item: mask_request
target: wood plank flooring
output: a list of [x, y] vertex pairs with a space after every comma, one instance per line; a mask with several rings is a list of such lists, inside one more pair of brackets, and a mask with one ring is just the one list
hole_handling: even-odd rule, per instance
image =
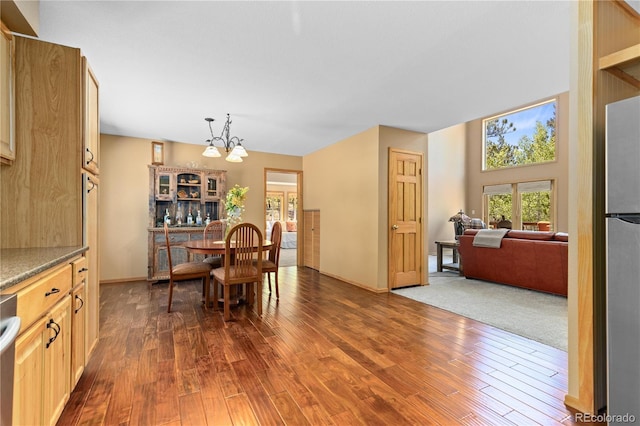
[[232, 308], [233, 321], [224, 323], [221, 311], [206, 310], [201, 302], [201, 284], [193, 281], [176, 285], [171, 313], [167, 315], [167, 283], [159, 283], [149, 289], [145, 282], [101, 286], [100, 340], [58, 424], [157, 425], [411, 425], [535, 425], [577, 424], [563, 402], [567, 387], [567, 353], [448, 312], [393, 294], [375, 294], [304, 268], [290, 267], [280, 269], [280, 301], [269, 295], [265, 284], [262, 319], [257, 317], [250, 306]]

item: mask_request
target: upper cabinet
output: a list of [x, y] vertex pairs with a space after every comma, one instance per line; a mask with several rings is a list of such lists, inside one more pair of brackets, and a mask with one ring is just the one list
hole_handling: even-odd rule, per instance
[[83, 101], [84, 105], [83, 114], [83, 150], [84, 154], [83, 165], [84, 169], [96, 175], [99, 175], [99, 144], [100, 140], [99, 121], [99, 98], [98, 100], [99, 87], [98, 82], [89, 65], [85, 57], [82, 58], [83, 74]]
[[[226, 171], [222, 170], [197, 169], [162, 166], [149, 166], [150, 171], [149, 214], [150, 212], [149, 223], [150, 228], [162, 227], [169, 213], [169, 226], [204, 226], [207, 219], [214, 220], [223, 218], [224, 210], [222, 200], [226, 193]], [[192, 218], [188, 218], [190, 213]]]
[[[85, 163], [83, 152], [85, 143], [97, 145], [99, 138], [98, 130], [97, 85], [79, 49], [25, 37], [14, 35], [15, 53], [15, 132], [16, 156], [12, 166], [1, 167], [0, 191], [3, 213], [0, 219], [3, 248], [76, 246], [82, 244], [82, 179], [79, 166]], [[94, 148], [94, 161], [97, 170], [98, 149]], [[89, 78], [84, 79], [85, 69]]]
[[15, 112], [14, 105], [15, 87], [14, 46], [13, 37], [3, 23], [0, 33], [0, 161], [4, 164], [11, 164], [15, 158]]

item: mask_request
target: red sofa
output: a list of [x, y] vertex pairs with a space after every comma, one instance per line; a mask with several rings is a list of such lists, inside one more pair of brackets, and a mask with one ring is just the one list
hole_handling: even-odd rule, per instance
[[516, 286], [560, 295], [567, 296], [568, 278], [568, 235], [564, 233], [510, 230], [502, 240], [500, 248], [474, 247], [473, 241], [478, 229], [468, 229], [459, 238], [459, 253], [462, 259], [463, 273], [466, 278], [472, 278]]

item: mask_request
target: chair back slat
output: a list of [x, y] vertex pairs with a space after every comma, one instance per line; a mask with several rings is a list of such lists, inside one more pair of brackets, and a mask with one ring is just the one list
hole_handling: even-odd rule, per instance
[[221, 241], [224, 239], [225, 223], [220, 220], [214, 220], [209, 223], [205, 228], [203, 232], [203, 239], [206, 240], [210, 238], [215, 241]]

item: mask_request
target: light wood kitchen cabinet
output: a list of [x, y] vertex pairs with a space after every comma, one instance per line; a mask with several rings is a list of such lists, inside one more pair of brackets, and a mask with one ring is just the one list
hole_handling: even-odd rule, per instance
[[83, 117], [83, 148], [84, 155], [83, 168], [95, 175], [99, 175], [100, 140], [99, 119], [99, 84], [85, 57], [82, 58], [83, 72], [83, 100], [84, 104]]
[[72, 390], [82, 375], [87, 357], [87, 346], [85, 343], [87, 339], [86, 332], [87, 328], [85, 323], [89, 320], [86, 315], [87, 310], [86, 299], [87, 258], [83, 256], [72, 263], [73, 286], [71, 292], [72, 313], [71, 324], [72, 328], [71, 343], [71, 380], [70, 384]]
[[70, 385], [71, 365], [71, 298], [68, 294], [49, 314], [45, 325], [44, 344], [44, 384], [43, 388], [44, 420], [44, 425], [55, 425], [62, 412], [69, 397], [71, 389]]
[[82, 159], [82, 64], [80, 50], [14, 35], [16, 70], [15, 108], [16, 112], [16, 145], [19, 149], [12, 167], [1, 167], [0, 192], [2, 207], [1, 230], [3, 248], [47, 247], [76, 246], [82, 244], [82, 180], [78, 172]]
[[98, 232], [99, 226], [99, 180], [93, 175], [86, 172], [84, 225], [85, 243], [89, 248], [85, 255], [87, 259], [86, 284], [86, 340], [86, 346], [87, 359], [97, 344], [99, 336], [99, 274], [100, 266], [98, 253], [99, 241], [99, 236]]
[[14, 106], [15, 88], [14, 46], [13, 37], [3, 24], [1, 24], [0, 39], [0, 161], [4, 164], [11, 164], [15, 158], [15, 110]]
[[[99, 284], [98, 230], [99, 226], [98, 206], [99, 138], [98, 83], [86, 60], [79, 49], [22, 37], [15, 35], [16, 63], [16, 117], [18, 125], [16, 136], [21, 153], [12, 166], [2, 168], [1, 191], [3, 214], [1, 220], [2, 248], [76, 246], [87, 245], [86, 312], [87, 352], [94, 348], [98, 340]], [[85, 159], [86, 147], [92, 152]]]
[[304, 226], [303, 249], [304, 253], [303, 257], [304, 261], [304, 265], [313, 269], [319, 270], [320, 262], [320, 211], [316, 210], [305, 210], [303, 213]]
[[44, 348], [45, 318], [42, 318], [16, 339], [15, 350], [14, 379], [14, 391], [13, 422], [17, 425], [36, 425], [43, 424], [43, 394], [40, 390], [44, 388]]
[[[98, 340], [99, 310], [98, 205], [99, 139], [98, 83], [80, 49], [64, 46], [13, 34], [15, 57], [15, 137], [16, 155], [12, 165], [0, 167], [0, 199], [3, 211], [0, 219], [1, 249], [87, 247], [84, 285], [75, 285], [72, 292], [72, 267], [66, 258], [64, 267], [55, 267], [21, 283], [11, 290], [18, 293], [18, 313], [23, 321], [20, 335], [17, 340], [14, 415], [14, 424], [54, 424], [63, 409], [71, 391]], [[76, 297], [85, 294], [82, 310], [75, 312], [81, 304]], [[51, 288], [43, 290], [37, 286], [46, 281]], [[85, 320], [73, 317], [81, 312]], [[57, 334], [53, 342], [48, 341]]]
[[84, 283], [74, 288], [71, 294], [72, 309], [71, 316], [72, 314], [71, 323], [72, 330], [71, 339], [71, 365], [70, 384], [72, 390], [78, 382], [84, 371], [86, 354], [85, 343], [86, 338], [85, 334], [86, 326], [86, 309], [84, 305], [86, 298], [85, 291], [86, 287]]
[[[68, 400], [71, 389], [71, 297], [69, 293], [71, 286], [71, 266], [67, 265], [43, 273], [17, 292], [17, 310], [23, 321], [20, 334], [16, 340], [14, 380], [14, 397], [13, 418], [14, 424], [36, 424], [51, 425], [55, 424]], [[39, 313], [35, 307], [42, 309]]]

